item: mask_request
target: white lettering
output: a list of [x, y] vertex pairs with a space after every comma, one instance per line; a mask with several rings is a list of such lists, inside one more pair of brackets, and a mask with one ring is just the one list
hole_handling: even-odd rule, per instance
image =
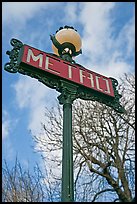
[[31, 56], [34, 62], [35, 60], [35, 62], [39, 60], [39, 67], [42, 67], [43, 57], [43, 56], [44, 55], [40, 54], [37, 56], [34, 55], [31, 49], [28, 49], [27, 62], [31, 62], [30, 61]]
[[60, 73], [50, 68], [49, 69], [49, 65], [54, 65], [49, 61], [49, 57], [46, 56], [45, 67], [45, 69], [52, 71], [53, 73], [60, 74]]
[[72, 78], [72, 68], [76, 68], [74, 67], [73, 67], [69, 65], [68, 66], [68, 77], [71, 78]]
[[80, 82], [83, 83], [83, 78], [87, 76], [83, 75], [83, 70], [79, 70], [80, 72]]
[[91, 85], [91, 87], [94, 87], [94, 83], [93, 76], [90, 72], [89, 75], [91, 75], [87, 78], [90, 79]]
[[96, 86], [98, 90], [103, 91], [100, 87], [99, 84], [99, 78], [101, 77], [97, 76], [95, 77], [96, 79]]
[[107, 79], [103, 78], [104, 81], [105, 79], [106, 83], [107, 90], [105, 90], [105, 92], [110, 94], [110, 90], [109, 83]]
[[69, 78], [72, 78], [72, 68], [69, 64], [68, 68], [68, 72]]

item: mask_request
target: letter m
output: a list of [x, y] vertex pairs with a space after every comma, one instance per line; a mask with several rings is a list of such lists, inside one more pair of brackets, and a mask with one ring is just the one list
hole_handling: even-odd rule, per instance
[[39, 67], [42, 67], [43, 57], [43, 56], [44, 55], [40, 54], [36, 56], [34, 55], [31, 49], [28, 49], [27, 62], [31, 62], [30, 61], [32, 57], [32, 60], [36, 62], [37, 61], [39, 60]]

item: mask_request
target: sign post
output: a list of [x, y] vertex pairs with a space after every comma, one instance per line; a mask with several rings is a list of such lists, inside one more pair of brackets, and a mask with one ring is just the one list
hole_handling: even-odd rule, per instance
[[62, 170], [62, 189], [61, 198], [62, 202], [73, 202], [74, 200], [74, 184], [73, 165], [73, 150], [72, 131], [72, 104], [74, 99], [75, 99], [77, 91], [77, 86], [71, 84], [67, 82], [62, 82], [62, 86], [64, 90], [63, 92], [58, 98], [60, 104], [63, 104], [63, 143]]
[[20, 41], [16, 39], [11, 39], [12, 50], [5, 53], [9, 55], [10, 62], [6, 63], [4, 67], [5, 70], [11, 73], [20, 73], [37, 79], [45, 85], [51, 88], [56, 90], [61, 93], [58, 97], [59, 102], [63, 107], [63, 143], [62, 166], [62, 179], [61, 202], [74, 202], [74, 187], [73, 164], [73, 152], [72, 129], [72, 105], [74, 100], [78, 98], [85, 100], [90, 100], [97, 101], [103, 103], [112, 108], [116, 111], [120, 113], [124, 113], [125, 112], [124, 108], [120, 105], [119, 100], [121, 96], [118, 92], [116, 88], [118, 84], [117, 80], [113, 78], [109, 78], [89, 70], [79, 64], [70, 62], [50, 53], [47, 53], [37, 49], [24, 44]]

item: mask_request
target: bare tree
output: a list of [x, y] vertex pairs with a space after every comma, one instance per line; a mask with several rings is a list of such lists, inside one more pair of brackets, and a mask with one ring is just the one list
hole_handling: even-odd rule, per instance
[[60, 183], [56, 180], [51, 182], [50, 177], [52, 175], [48, 175], [48, 173], [46, 169], [46, 165], [44, 168], [44, 175], [40, 169], [40, 165], [36, 164], [31, 172], [28, 168], [27, 170], [21, 166], [20, 162], [19, 162], [16, 157], [15, 165], [11, 168], [9, 168], [8, 164], [5, 160], [4, 162], [2, 170], [2, 202], [45, 202], [50, 201], [48, 202], [60, 201], [60, 193], [59, 188], [58, 190]]
[[[111, 108], [97, 102], [77, 100], [73, 103], [73, 139], [74, 161], [75, 185], [75, 200], [83, 202], [89, 201], [93, 202], [98, 201], [110, 201], [114, 202], [118, 201], [125, 202], [131, 202], [135, 193], [135, 126], [135, 77], [131, 74], [125, 74], [120, 80], [119, 91], [122, 95], [121, 102], [126, 110], [126, 114], [120, 114], [116, 112]], [[45, 116], [45, 124], [43, 124], [43, 128], [44, 132], [38, 136], [34, 136], [34, 140], [38, 145], [37, 151], [41, 151], [42, 156], [52, 173], [52, 178], [61, 182], [61, 175], [62, 131], [62, 107], [58, 105], [50, 110], [46, 107]]]
[[41, 172], [38, 166], [34, 167], [34, 171], [33, 175], [29, 170], [24, 170], [18, 160], [16, 159], [14, 167], [13, 166], [10, 170], [6, 161], [4, 161], [4, 164], [2, 170], [2, 202], [43, 202], [43, 201], [45, 197], [44, 190], [42, 182], [44, 178], [43, 177]]

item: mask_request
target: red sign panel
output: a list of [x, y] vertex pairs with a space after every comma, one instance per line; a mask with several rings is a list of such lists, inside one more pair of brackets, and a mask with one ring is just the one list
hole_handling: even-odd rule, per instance
[[36, 68], [52, 74], [64, 79], [71, 81], [75, 83], [91, 89], [113, 97], [114, 97], [114, 92], [111, 79], [97, 73], [96, 73], [76, 64], [72, 64], [68, 62], [53, 56], [49, 54], [24, 44], [23, 49], [23, 53], [21, 61], [22, 62]]

